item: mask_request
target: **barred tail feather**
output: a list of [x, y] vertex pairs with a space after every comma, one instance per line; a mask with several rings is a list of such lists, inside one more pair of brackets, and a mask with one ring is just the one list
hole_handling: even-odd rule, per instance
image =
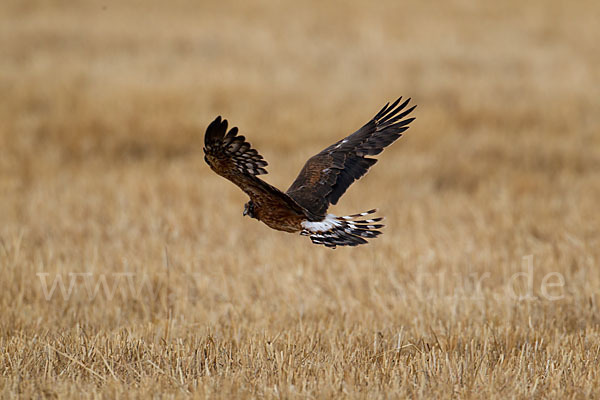
[[313, 243], [323, 245], [327, 247], [334, 248], [337, 246], [355, 246], [367, 243], [367, 239], [375, 238], [382, 233], [379, 229], [385, 226], [378, 223], [384, 219], [382, 217], [358, 220], [354, 218], [361, 218], [378, 211], [374, 209], [362, 213], [339, 217], [329, 213], [322, 221], [306, 221], [302, 222], [303, 229], [301, 233], [303, 235], [309, 236]]

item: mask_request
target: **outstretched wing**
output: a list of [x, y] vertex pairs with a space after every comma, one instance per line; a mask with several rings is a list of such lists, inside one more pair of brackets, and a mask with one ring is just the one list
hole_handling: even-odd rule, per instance
[[405, 118], [413, 111], [416, 106], [407, 108], [410, 98], [399, 105], [402, 97], [391, 104], [387, 104], [366, 124], [356, 132], [328, 147], [308, 160], [295, 180], [286, 193], [300, 205], [315, 214], [324, 216], [330, 204], [336, 204], [340, 198], [354, 181], [362, 177], [377, 160], [365, 156], [372, 156], [381, 153], [383, 149], [398, 139], [408, 126], [416, 118]]
[[[238, 127], [233, 127], [227, 133], [227, 128], [228, 124], [227, 120], [222, 120], [219, 115], [207, 128], [205, 135], [205, 145], [204, 149], [206, 162], [212, 167], [214, 166], [222, 168], [214, 170], [219, 174], [226, 177], [223, 173], [229, 173], [230, 168], [235, 168], [241, 173], [255, 176], [268, 173], [264, 168], [269, 165], [256, 150], [251, 148], [250, 143], [246, 142], [244, 136], [238, 134]], [[209, 160], [215, 161], [212, 164]]]
[[305, 215], [305, 210], [287, 195], [278, 189], [257, 177], [257, 175], [266, 174], [267, 163], [259, 153], [246, 141], [244, 136], [238, 135], [238, 127], [233, 127], [227, 132], [228, 122], [219, 116], [207, 127], [205, 135], [205, 160], [213, 171], [231, 181], [243, 190], [253, 200], [269, 207], [279, 207], [297, 215]]

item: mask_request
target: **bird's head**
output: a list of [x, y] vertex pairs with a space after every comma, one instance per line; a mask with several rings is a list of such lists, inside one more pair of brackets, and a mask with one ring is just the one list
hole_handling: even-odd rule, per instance
[[254, 204], [252, 201], [248, 201], [245, 205], [244, 207], [243, 216], [248, 216], [252, 218], [256, 218], [255, 214], [254, 213]]

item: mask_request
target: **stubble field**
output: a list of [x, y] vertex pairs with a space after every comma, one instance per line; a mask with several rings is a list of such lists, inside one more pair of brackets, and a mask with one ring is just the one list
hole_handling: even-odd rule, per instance
[[[600, 211], [600, 8], [596, 1], [408, 2], [311, 1], [307, 3], [146, 1], [92, 2], [6, 0], [0, 6], [0, 398], [64, 398], [163, 397], [258, 398], [600, 398]], [[218, 113], [231, 120], [269, 162], [267, 181], [285, 190], [308, 157], [361, 126], [386, 103], [400, 95], [414, 99], [417, 119], [404, 137], [384, 152], [370, 173], [351, 188], [332, 212], [343, 215], [377, 207], [386, 218], [385, 233], [366, 246], [331, 250], [311, 244], [307, 238], [278, 232], [241, 215], [246, 196], [230, 183], [211, 172], [202, 159], [202, 139], [205, 127]]]

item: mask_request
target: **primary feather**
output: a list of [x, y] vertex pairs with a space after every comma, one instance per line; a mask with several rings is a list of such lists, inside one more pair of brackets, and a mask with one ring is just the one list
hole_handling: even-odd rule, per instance
[[227, 120], [222, 120], [219, 115], [208, 127], [205, 136], [205, 153], [221, 159], [230, 159], [238, 170], [243, 173], [247, 173], [254, 176], [268, 173], [264, 168], [269, 165], [256, 150], [251, 148], [250, 143], [246, 142], [244, 136], [238, 134], [238, 128], [234, 127], [227, 132], [227, 128], [228, 124]]

